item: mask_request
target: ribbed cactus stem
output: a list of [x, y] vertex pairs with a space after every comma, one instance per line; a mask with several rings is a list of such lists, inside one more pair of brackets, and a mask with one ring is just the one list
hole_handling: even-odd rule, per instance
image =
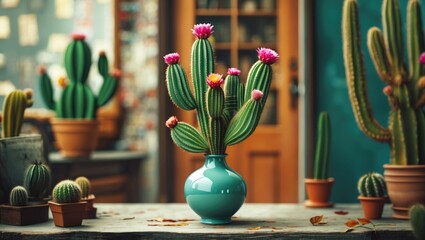
[[21, 186], [17, 186], [13, 188], [10, 193], [9, 202], [11, 206], [26, 206], [28, 201], [28, 195], [27, 190], [23, 187]]
[[37, 199], [41, 199], [46, 196], [51, 184], [51, 176], [49, 168], [44, 164], [41, 162], [37, 161], [30, 165], [27, 170], [26, 173], [24, 182], [30, 196]]
[[57, 203], [75, 203], [80, 201], [81, 199], [81, 190], [78, 184], [71, 180], [64, 180], [60, 182], [59, 182], [54, 188], [52, 192], [53, 201]]
[[317, 125], [317, 136], [315, 156], [314, 167], [314, 179], [327, 179], [328, 177], [329, 160], [330, 148], [330, 130], [331, 132], [329, 114], [326, 112], [320, 112]]
[[39, 75], [40, 73], [39, 81], [39, 85], [41, 93], [41, 96], [43, 101], [48, 108], [52, 110], [56, 110], [55, 109], [54, 92], [52, 84], [51, 79], [47, 73], [45, 67], [40, 65], [39, 70]]
[[189, 152], [207, 152], [209, 148], [207, 142], [203, 136], [199, 133], [197, 129], [188, 124], [183, 122], [179, 122], [176, 117], [173, 116], [168, 119], [166, 123], [166, 126], [171, 129], [171, 136], [175, 144]]
[[424, 205], [420, 204], [416, 204], [411, 207], [409, 211], [410, 221], [413, 231], [414, 234], [417, 240], [421, 240], [425, 239], [425, 230], [424, 226], [425, 220], [425, 209]]
[[14, 90], [7, 95], [4, 100], [3, 105], [2, 128], [2, 138], [10, 137], [19, 136], [22, 127], [24, 116], [25, 109], [32, 106], [33, 102], [32, 97], [32, 89], [27, 89], [23, 90]]
[[82, 176], [75, 178], [75, 181], [80, 187], [82, 195], [80, 196], [84, 199], [87, 199], [91, 193], [91, 185], [90, 181], [86, 177]]
[[360, 196], [367, 197], [384, 197], [386, 193], [386, 186], [384, 178], [381, 174], [377, 173], [370, 173], [363, 175], [359, 180], [357, 186]]
[[206, 95], [207, 103], [207, 111], [210, 118], [220, 118], [223, 112], [225, 99], [223, 90], [220, 88], [209, 88], [207, 91]]
[[235, 115], [239, 108], [239, 99], [242, 98], [243, 94], [239, 96], [240, 92], [240, 88], [241, 84], [243, 86], [240, 82], [239, 76], [238, 76], [240, 71], [236, 69], [232, 69], [227, 72], [234, 73], [238, 73], [233, 75], [229, 74], [226, 78], [224, 82], [224, 87], [223, 87], [225, 94], [225, 100], [224, 113], [227, 119], [232, 119], [234, 115]]

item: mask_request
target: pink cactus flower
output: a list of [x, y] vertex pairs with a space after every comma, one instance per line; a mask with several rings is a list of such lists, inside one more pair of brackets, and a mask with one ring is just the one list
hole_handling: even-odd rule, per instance
[[251, 94], [252, 99], [253, 99], [257, 101], [261, 99], [262, 99], [263, 95], [263, 92], [259, 90], [255, 89], [254, 89]]
[[85, 40], [86, 36], [85, 34], [79, 33], [74, 33], [71, 35], [72, 39], [77, 41], [78, 40]]
[[222, 83], [224, 82], [222, 75], [216, 73], [212, 73], [207, 76], [207, 80], [206, 80], [209, 87], [214, 88], [212, 89], [219, 88]]
[[180, 55], [177, 53], [171, 53], [164, 56], [164, 58], [165, 63], [167, 63], [169, 65], [177, 64], [178, 63], [180, 59]]
[[173, 128], [178, 124], [178, 120], [176, 116], [172, 116], [166, 121], [165, 125], [169, 128], [171, 129]]
[[230, 75], [232, 75], [239, 76], [241, 71], [239, 69], [235, 68], [228, 68], [227, 74], [228, 73]]
[[419, 59], [420, 63], [425, 65], [425, 52], [424, 52], [420, 55]]
[[40, 75], [44, 75], [42, 74], [46, 73], [46, 67], [44, 65], [40, 65], [38, 68], [38, 72]]
[[393, 94], [393, 90], [392, 86], [387, 85], [387, 86], [383, 88], [383, 93], [388, 96], [392, 95]]
[[206, 24], [199, 24], [195, 25], [193, 29], [192, 28], [192, 33], [196, 38], [201, 39], [205, 39], [209, 38], [212, 34], [213, 33], [212, 29], [214, 26], [208, 23]]
[[121, 78], [122, 74], [121, 70], [119, 69], [114, 69], [111, 71], [111, 75], [115, 78], [119, 78], [117, 79]]
[[273, 50], [268, 48], [258, 48], [257, 51], [259, 60], [264, 63], [270, 65], [274, 63], [279, 59], [279, 55]]

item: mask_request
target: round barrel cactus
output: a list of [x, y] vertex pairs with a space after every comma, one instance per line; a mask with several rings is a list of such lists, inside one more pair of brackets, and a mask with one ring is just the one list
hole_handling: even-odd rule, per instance
[[28, 189], [29, 196], [32, 197], [40, 199], [46, 196], [47, 193], [50, 187], [51, 181], [51, 176], [49, 168], [44, 164], [41, 162], [37, 161], [28, 167], [25, 178], [25, 181], [24, 181], [26, 189]]
[[27, 205], [28, 198], [28, 194], [26, 189], [24, 187], [20, 186], [16, 186], [11, 190], [10, 197], [10, 205], [13, 206], [23, 206]]
[[64, 180], [60, 182], [54, 187], [54, 188], [52, 192], [53, 201], [57, 203], [75, 203], [80, 201], [81, 199], [81, 190], [78, 184], [75, 182], [71, 180]]
[[360, 177], [360, 178], [358, 182], [358, 190], [360, 195], [364, 197], [384, 197], [385, 195], [386, 190], [386, 186], [384, 178], [381, 174], [377, 173], [368, 173]]
[[424, 205], [420, 204], [416, 204], [411, 207], [409, 212], [410, 216], [410, 220], [414, 235], [415, 235], [417, 239], [425, 239], [425, 230], [424, 226], [425, 220], [425, 209]]
[[88, 198], [91, 193], [91, 184], [89, 180], [85, 177], [83, 176], [81, 176], [77, 178], [76, 177], [75, 181], [80, 187], [82, 195], [82, 198]]

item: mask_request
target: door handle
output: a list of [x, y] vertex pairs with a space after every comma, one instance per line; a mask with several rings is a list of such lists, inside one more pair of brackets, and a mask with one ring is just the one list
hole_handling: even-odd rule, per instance
[[290, 96], [290, 100], [291, 108], [295, 109], [297, 106], [297, 105], [299, 94], [298, 77], [295, 75], [294, 74], [291, 78], [290, 87], [289, 86]]

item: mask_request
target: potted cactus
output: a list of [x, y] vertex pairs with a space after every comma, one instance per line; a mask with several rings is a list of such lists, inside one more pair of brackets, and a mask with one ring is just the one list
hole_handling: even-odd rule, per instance
[[37, 204], [39, 203], [46, 204], [48, 199], [48, 194], [50, 189], [51, 181], [51, 176], [49, 168], [44, 164], [40, 161], [36, 161], [28, 167], [25, 177], [24, 181], [25, 187], [28, 191], [30, 203]]
[[363, 210], [365, 218], [370, 219], [379, 219], [381, 218], [385, 202], [386, 202], [386, 186], [384, 178], [381, 174], [377, 173], [368, 173], [359, 178], [357, 186], [359, 194], [358, 200], [360, 200]]
[[398, 0], [383, 0], [382, 10], [383, 28], [382, 32], [378, 27], [373, 27], [368, 31], [367, 41], [370, 54], [379, 76], [387, 85], [382, 91], [388, 98], [391, 109], [390, 111], [388, 127], [384, 127], [375, 119], [369, 103], [367, 92], [365, 67], [363, 61], [359, 32], [359, 22], [358, 9], [356, 0], [346, 0], [343, 9], [343, 46], [348, 90], [354, 114], [359, 127], [366, 135], [377, 141], [390, 144], [390, 164], [384, 164], [384, 174], [387, 185], [389, 198], [391, 199], [395, 218], [407, 219], [409, 207], [415, 203], [425, 204], [425, 116], [422, 109], [425, 103], [425, 67], [419, 61], [421, 53], [425, 50], [424, 33], [422, 27], [421, 12], [418, 0], [409, 0], [407, 11], [407, 53], [409, 66], [408, 70], [404, 61], [403, 41], [401, 19]]
[[9, 193], [14, 186], [23, 185], [23, 182], [25, 171], [30, 164], [35, 160], [44, 160], [44, 151], [42, 137], [38, 134], [27, 134], [20, 135], [21, 129], [23, 122], [25, 109], [33, 104], [31, 89], [26, 89], [24, 90], [15, 90], [9, 93], [4, 99], [3, 104], [2, 115], [0, 119], [2, 128], [0, 142], [0, 203], [7, 203], [9, 199]]
[[93, 207], [93, 204], [95, 199], [95, 195], [91, 193], [91, 185], [90, 181], [86, 177], [82, 176], [75, 178], [75, 181], [80, 187], [82, 194], [82, 200], [87, 202], [86, 207], [85, 205], [84, 219], [91, 219], [96, 218], [97, 208]]
[[175, 144], [189, 152], [205, 154], [205, 165], [193, 173], [187, 178], [184, 187], [184, 192], [188, 205], [202, 218], [201, 222], [207, 224], [225, 224], [231, 222], [231, 217], [242, 205], [246, 196], [246, 184], [242, 177], [228, 166], [226, 162], [226, 147], [241, 142], [252, 134], [258, 124], [262, 111], [268, 95], [272, 77], [272, 69], [271, 65], [277, 61], [279, 57], [277, 53], [271, 49], [261, 48], [257, 50], [259, 59], [252, 67], [248, 75], [246, 86], [242, 84], [239, 78], [240, 71], [235, 68], [229, 68], [225, 80], [221, 74], [214, 72], [214, 52], [209, 39], [213, 32], [211, 24], [198, 24], [191, 30], [196, 39], [192, 45], [191, 68], [191, 73], [194, 91], [189, 86], [187, 75], [179, 63], [180, 57], [178, 53], [172, 53], [165, 56], [164, 60], [168, 65], [166, 73], [166, 80], [168, 91], [172, 101], [179, 107], [185, 110], [196, 110], [200, 129], [178, 120], [174, 115], [167, 120], [166, 125], [171, 131], [171, 137]]
[[81, 190], [78, 184], [71, 180], [63, 180], [57, 184], [52, 191], [52, 201], [48, 202], [53, 216], [54, 224], [60, 227], [65, 227], [80, 226], [82, 223], [86, 202], [81, 200]]
[[317, 137], [315, 154], [314, 167], [314, 177], [305, 179], [305, 182], [308, 199], [304, 202], [305, 207], [320, 208], [332, 207], [333, 203], [329, 201], [333, 184], [335, 179], [328, 177], [329, 160], [330, 148], [330, 123], [329, 114], [326, 112], [320, 112], [317, 125]]
[[69, 81], [68, 83], [65, 78], [60, 78], [59, 82], [63, 89], [57, 102], [54, 97], [54, 92], [51, 79], [43, 66], [39, 68], [40, 78], [40, 87], [43, 100], [47, 107], [56, 112], [56, 118], [52, 119], [51, 122], [56, 141], [62, 155], [68, 157], [75, 157], [88, 156], [95, 147], [97, 142], [98, 123], [96, 116], [98, 108], [105, 105], [113, 96], [117, 87], [117, 80], [121, 74], [117, 69], [110, 74], [108, 63], [105, 52], [99, 53], [98, 70], [103, 79], [103, 83], [97, 96], [89, 86], [87, 79], [92, 63], [92, 57], [90, 47], [85, 41], [85, 36], [80, 34], [74, 34], [72, 42], [67, 46], [64, 59], [65, 67]]
[[27, 191], [24, 187], [20, 186], [14, 187], [10, 193], [10, 197], [9, 204], [5, 204], [1, 205], [0, 209], [1, 213], [1, 217], [0, 221], [2, 224], [23, 226], [24, 225], [28, 225], [45, 222], [48, 220], [48, 203], [42, 204], [32, 205], [28, 204], [28, 195]]
[[424, 229], [425, 221], [425, 209], [424, 205], [420, 204], [415, 204], [410, 208], [409, 212], [410, 220], [414, 235], [415, 236], [417, 240], [424, 240], [425, 238], [425, 227]]

